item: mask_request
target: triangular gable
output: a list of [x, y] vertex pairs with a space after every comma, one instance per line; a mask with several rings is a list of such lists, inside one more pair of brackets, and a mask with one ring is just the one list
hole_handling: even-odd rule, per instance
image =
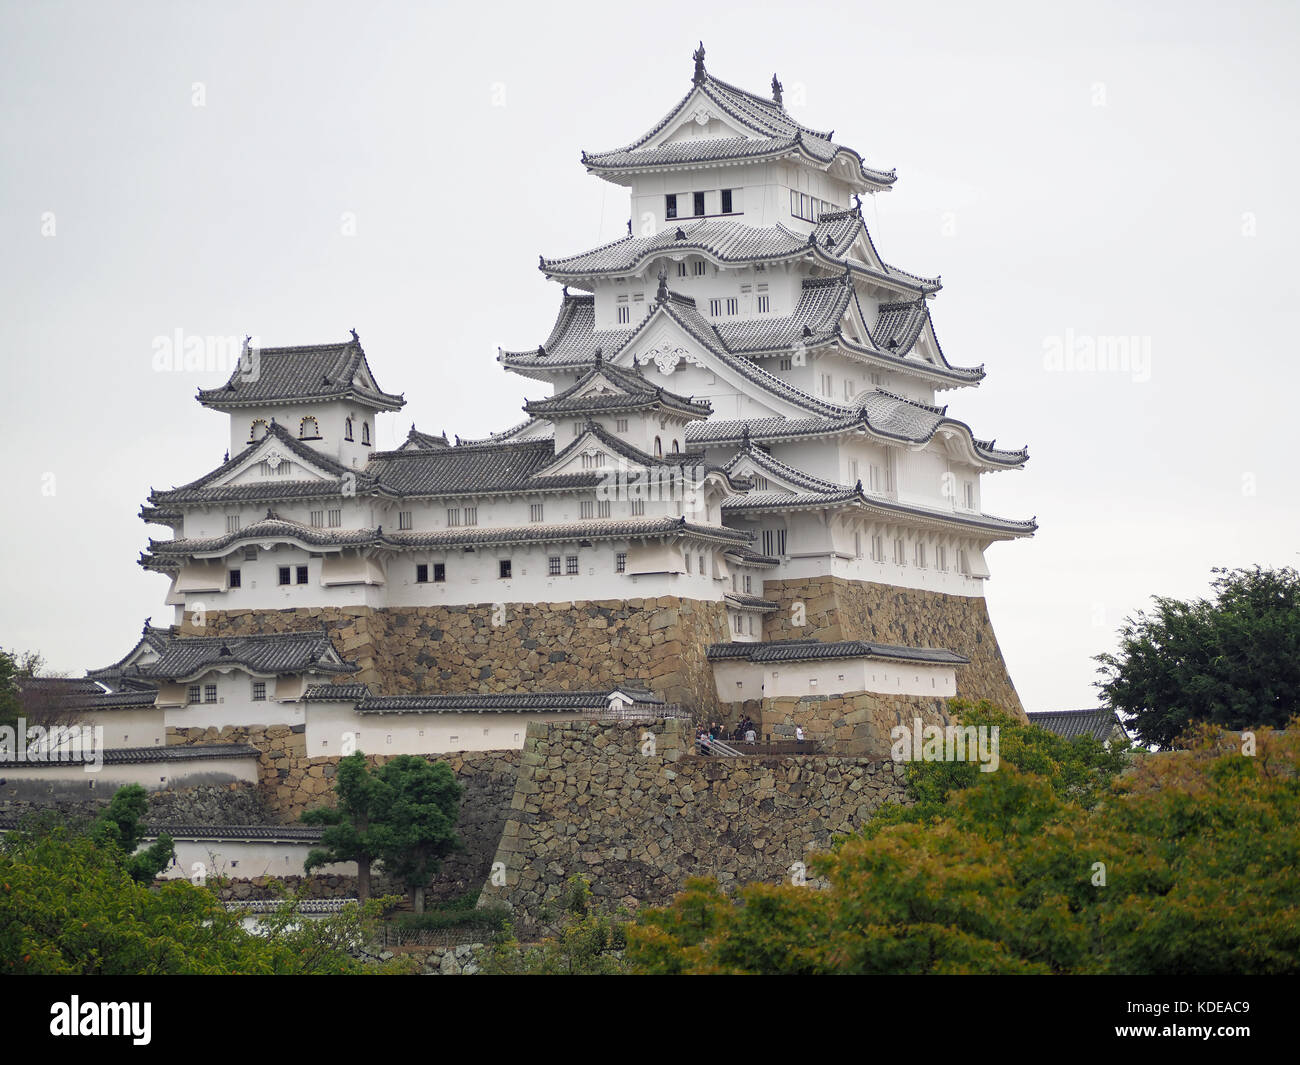
[[[589, 426], [556, 456], [556, 460], [535, 473], [535, 478], [542, 478], [577, 473], [597, 473], [650, 468], [661, 461], [643, 453], [612, 436], [597, 426]], [[605, 455], [604, 465], [594, 465], [592, 459], [598, 455]]]
[[668, 143], [686, 139], [716, 139], [741, 137], [756, 140], [760, 135], [757, 131], [730, 115], [703, 91], [701, 87], [697, 87], [679, 106], [676, 112], [663, 129], [639, 147], [646, 149], [653, 148]]
[[[705, 333], [708, 324], [695, 312], [691, 315], [675, 313], [671, 301], [656, 304], [646, 320], [611, 361], [622, 367], [630, 367], [635, 359], [651, 378], [659, 374], [664, 387], [680, 393], [702, 394], [702, 389], [683, 388], [672, 379], [679, 367], [693, 365], [715, 375], [771, 415], [802, 417], [809, 413], [830, 414], [845, 413], [838, 406], [821, 401], [797, 389], [749, 361], [726, 353], [715, 334], [711, 339]], [[758, 412], [746, 416], [763, 417]]]
[[768, 487], [762, 491], [783, 491], [790, 494], [805, 493], [809, 491], [830, 492], [840, 491], [843, 486], [826, 481], [789, 466], [760, 449], [752, 448], [738, 452], [724, 467], [729, 475], [754, 477], [756, 475], [767, 480]]
[[[261, 441], [252, 447], [237, 467], [209, 483], [207, 487], [291, 480], [334, 480], [338, 475], [327, 460], [319, 462], [312, 461], [308, 447], [290, 447], [286, 441], [273, 434], [269, 434]], [[268, 461], [272, 476], [268, 477], [262, 473], [261, 464]]]

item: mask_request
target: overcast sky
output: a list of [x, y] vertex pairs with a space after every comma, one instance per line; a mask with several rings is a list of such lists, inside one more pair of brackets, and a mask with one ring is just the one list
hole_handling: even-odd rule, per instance
[[[942, 348], [954, 364], [987, 366], [984, 385], [940, 394], [979, 436], [1032, 449], [1028, 470], [985, 477], [985, 509], [1041, 523], [1035, 539], [991, 547], [987, 597], [1004, 654], [1029, 710], [1096, 705], [1094, 655], [1113, 648], [1118, 624], [1155, 595], [1203, 595], [1215, 566], [1295, 564], [1297, 511], [1291, 403], [1297, 392], [1298, 7], [1293, 3], [842, 3], [601, 5], [373, 3], [8, 3], [0, 6], [0, 201], [5, 502], [0, 647], [40, 650], [54, 669], [77, 672], [113, 661], [130, 647], [146, 615], [167, 624], [166, 580], [135, 563], [153, 528], [136, 517], [149, 489], [188, 482], [222, 461], [228, 420], [192, 399], [227, 373], [156, 370], [157, 338], [254, 336], [268, 346], [339, 341], [355, 326], [382, 388], [407, 394], [407, 409], [379, 420], [380, 447], [400, 441], [410, 425], [472, 437], [513, 425], [540, 384], [501, 372], [495, 349], [536, 347], [550, 330], [560, 291], [536, 271], [537, 257], [575, 253], [626, 232], [627, 192], [584, 173], [578, 153], [620, 146], [653, 125], [688, 88], [700, 37], [713, 75], [763, 94], [777, 71], [791, 112], [899, 176], [894, 190], [866, 203], [866, 219], [886, 261], [945, 282], [932, 310]], [[1091, 369], [1079, 360], [1105, 338], [1129, 338], [1126, 364]]]

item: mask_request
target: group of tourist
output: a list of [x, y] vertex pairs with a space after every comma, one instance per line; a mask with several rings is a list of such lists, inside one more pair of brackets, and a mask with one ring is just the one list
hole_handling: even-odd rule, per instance
[[757, 742], [757, 728], [753, 721], [746, 715], [729, 735], [721, 722], [711, 721], [707, 728], [701, 730], [699, 738], [700, 742], [719, 740], [725, 741], [753, 743]]

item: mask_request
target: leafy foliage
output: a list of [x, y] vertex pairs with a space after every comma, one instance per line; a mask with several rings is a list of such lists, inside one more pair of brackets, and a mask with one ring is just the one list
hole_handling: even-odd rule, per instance
[[1202, 730], [1188, 750], [1133, 759], [1124, 774], [1077, 740], [1063, 747], [1023, 725], [1003, 726], [1000, 769], [962, 782], [917, 766], [915, 815], [890, 811], [809, 864], [830, 888], [752, 883], [728, 898], [709, 880], [693, 880], [668, 907], [647, 911], [629, 931], [627, 957], [639, 973], [1275, 973], [1300, 971], [1300, 888], [1293, 873], [1300, 856], [1300, 738], [1298, 718], [1287, 733], [1261, 732], [1253, 758], [1219, 730]]
[[368, 897], [371, 862], [381, 860], [386, 871], [399, 878], [413, 892], [417, 913], [423, 909], [423, 890], [443, 859], [461, 845], [455, 830], [462, 790], [446, 762], [431, 763], [415, 755], [400, 755], [373, 770], [359, 751], [340, 760], [336, 776], [337, 807], [313, 809], [302, 814], [303, 823], [325, 825], [321, 848], [311, 849], [305, 863], [306, 872], [333, 862], [355, 861], [358, 865], [358, 895]]
[[623, 956], [626, 945], [627, 912], [621, 908], [608, 915], [593, 908], [589, 879], [579, 875], [569, 878], [553, 932], [536, 944], [521, 945], [508, 925], [500, 940], [483, 962], [482, 973], [490, 975], [616, 975], [628, 971]]
[[136, 852], [146, 833], [144, 818], [147, 811], [147, 792], [139, 784], [128, 784], [116, 791], [107, 807], [98, 814], [91, 829], [95, 837], [101, 844], [115, 848], [123, 855], [124, 866], [133, 879], [143, 884], [151, 881], [172, 862], [174, 855], [173, 839], [165, 833], [160, 834], [154, 843], [142, 851]]
[[1108, 705], [1135, 716], [1134, 729], [1142, 741], [1168, 747], [1194, 722], [1206, 722], [1232, 729], [1282, 726], [1300, 707], [1300, 574], [1293, 568], [1263, 569], [1257, 566], [1252, 569], [1213, 569], [1215, 599], [1186, 602], [1155, 596], [1153, 612], [1139, 611], [1135, 619], [1127, 619], [1121, 629], [1119, 653], [1095, 656], [1104, 679], [1096, 683]]
[[[12, 974], [115, 975], [154, 974], [309, 974], [411, 971], [410, 958], [381, 966], [364, 964], [349, 952], [368, 937], [380, 910], [380, 901], [363, 908], [354, 904], [340, 913], [315, 920], [302, 917], [297, 897], [285, 900], [256, 934], [243, 929], [239, 914], [228, 911], [210, 886], [198, 886], [182, 879], [146, 885], [134, 876], [121, 842], [131, 831], [129, 819], [102, 818], [80, 827], [54, 823], [49, 817], [33, 820], [5, 836], [0, 847], [0, 972]], [[130, 810], [133, 799], [119, 804], [119, 814]]]

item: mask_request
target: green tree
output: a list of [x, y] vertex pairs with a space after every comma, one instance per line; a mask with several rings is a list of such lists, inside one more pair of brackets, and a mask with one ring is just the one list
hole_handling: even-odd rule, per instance
[[115, 847], [123, 856], [126, 870], [136, 882], [149, 883], [170, 864], [174, 857], [174, 842], [167, 833], [160, 834], [154, 843], [142, 851], [136, 852], [147, 832], [144, 820], [147, 810], [147, 792], [139, 784], [128, 784], [117, 790], [107, 806], [99, 812], [91, 828], [92, 835], [103, 845]]
[[303, 866], [308, 873], [321, 866], [338, 862], [355, 862], [358, 868], [357, 885], [358, 900], [364, 903], [371, 895], [371, 864], [379, 855], [379, 847], [374, 835], [374, 823], [382, 786], [371, 771], [363, 753], [359, 751], [340, 759], [335, 778], [336, 806], [317, 808], [304, 812], [300, 819], [304, 824], [324, 826], [321, 847], [311, 849]]
[[1234, 730], [1283, 725], [1300, 707], [1300, 576], [1294, 568], [1266, 569], [1257, 566], [1252, 569], [1214, 569], [1213, 598], [1184, 601], [1154, 596], [1154, 609], [1124, 620], [1118, 653], [1096, 656], [1103, 679], [1096, 683], [1108, 706], [1134, 716], [1133, 728], [1142, 741], [1168, 747], [1194, 722], [1207, 722]]
[[441, 860], [461, 846], [455, 830], [462, 790], [446, 762], [431, 763], [415, 755], [400, 755], [386, 762], [375, 774], [379, 784], [372, 836], [379, 857], [386, 872], [400, 879], [412, 893], [414, 912], [424, 913], [426, 883], [440, 868]]
[[530, 945], [520, 945], [508, 923], [504, 934], [484, 961], [482, 970], [485, 975], [616, 975], [629, 971], [624, 957], [628, 916], [622, 909], [610, 914], [600, 912], [593, 906], [589, 880], [577, 874], [567, 881], [558, 917], [548, 935]]
[[[1086, 767], [1092, 756], [1046, 759], [1032, 771], [1005, 758], [1000, 768], [947, 791], [940, 804], [921, 787], [915, 794], [930, 812], [912, 821], [888, 812], [809, 864], [830, 887], [749, 884], [728, 898], [711, 881], [692, 881], [668, 907], [648, 910], [628, 932], [628, 957], [637, 971], [656, 973], [1294, 973], [1300, 970], [1300, 892], [1294, 877], [1300, 846], [1300, 718], [1286, 732], [1260, 731], [1254, 757], [1220, 729], [1202, 729], [1188, 750], [1135, 758], [1122, 774]], [[1033, 754], [1038, 741], [1024, 725], [1004, 728], [1001, 749]], [[1092, 773], [1105, 777], [1104, 787], [1093, 786]]]
[[366, 909], [355, 905], [319, 921], [302, 916], [296, 899], [285, 900], [256, 935], [243, 929], [240, 913], [228, 911], [211, 888], [179, 880], [144, 885], [131, 874], [119, 843], [103, 839], [102, 821], [81, 829], [36, 818], [0, 839], [0, 972], [11, 974], [112, 975], [192, 974], [318, 974], [410, 971], [409, 958], [384, 965], [366, 964], [354, 956], [355, 945], [371, 936], [380, 906], [375, 901]]

